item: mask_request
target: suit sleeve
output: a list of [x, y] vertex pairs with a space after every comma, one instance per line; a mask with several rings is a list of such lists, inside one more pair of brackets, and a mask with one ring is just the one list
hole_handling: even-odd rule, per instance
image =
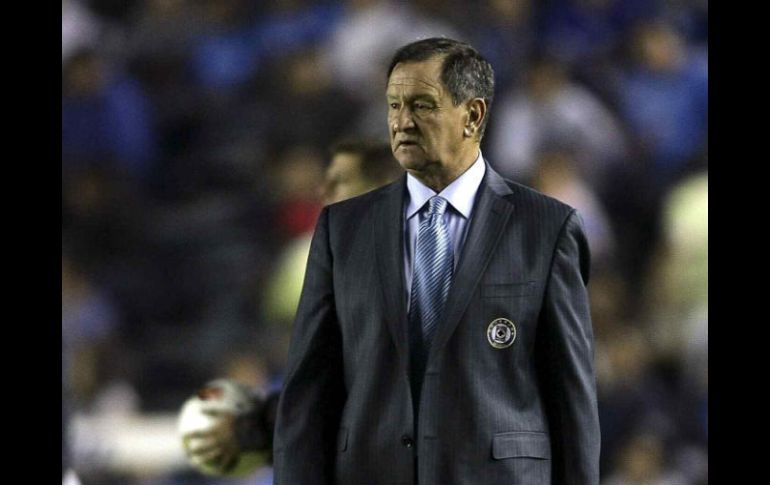
[[600, 434], [593, 357], [593, 333], [586, 285], [589, 277], [590, 255], [580, 216], [574, 209], [565, 221], [555, 247], [539, 325], [536, 350], [541, 381], [549, 423], [552, 448], [552, 476], [554, 485], [599, 485]]
[[332, 483], [336, 436], [345, 395], [342, 361], [341, 335], [336, 315], [333, 285], [332, 256], [330, 245], [328, 207], [322, 211], [312, 240], [302, 292], [294, 324], [289, 351], [287, 375], [278, 405], [274, 439], [274, 484], [279, 485], [307, 485]]

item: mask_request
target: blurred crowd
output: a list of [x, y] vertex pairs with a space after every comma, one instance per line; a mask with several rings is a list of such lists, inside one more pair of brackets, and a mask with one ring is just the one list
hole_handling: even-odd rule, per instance
[[272, 0], [62, 0], [62, 302], [63, 460], [73, 461], [85, 483], [211, 484], [181, 471], [143, 481], [86, 466], [66, 454], [67, 416], [73, 414], [176, 412], [187, 397], [210, 378], [228, 376], [264, 389], [280, 389], [294, 309], [303, 274], [307, 240], [325, 200], [321, 182], [329, 175], [330, 147], [341, 139], [387, 140], [385, 90], [387, 62], [398, 47], [422, 37], [445, 36], [470, 42], [494, 65], [497, 86], [482, 151], [493, 167], [508, 178], [532, 186], [581, 210], [592, 251], [591, 295], [602, 437], [602, 485], [702, 485], [707, 483], [708, 407], [707, 327], [708, 259], [708, 9], [706, 0]]

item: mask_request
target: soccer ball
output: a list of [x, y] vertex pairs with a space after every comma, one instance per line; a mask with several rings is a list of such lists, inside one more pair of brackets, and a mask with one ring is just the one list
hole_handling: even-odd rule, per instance
[[[179, 414], [177, 427], [180, 438], [184, 440], [185, 435], [196, 432], [204, 432], [209, 431], [223, 420], [249, 413], [253, 408], [254, 402], [250, 392], [246, 387], [226, 379], [218, 379], [207, 384], [204, 390], [189, 398], [183, 405]], [[268, 451], [249, 451], [241, 452], [235, 464], [226, 469], [210, 463], [206, 463], [194, 456], [189, 456], [189, 463], [198, 471], [207, 475], [227, 477], [243, 477], [253, 473], [267, 462]], [[188, 444], [193, 445], [202, 438], [188, 438]]]

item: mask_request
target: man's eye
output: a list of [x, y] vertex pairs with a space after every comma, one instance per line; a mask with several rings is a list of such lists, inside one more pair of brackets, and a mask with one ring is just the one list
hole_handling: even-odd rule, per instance
[[398, 103], [397, 103], [393, 102], [395, 103], [390, 103], [389, 105], [391, 109], [398, 109], [399, 106]]
[[423, 111], [428, 110], [430, 109], [430, 105], [422, 103], [415, 103], [414, 105], [414, 109]]

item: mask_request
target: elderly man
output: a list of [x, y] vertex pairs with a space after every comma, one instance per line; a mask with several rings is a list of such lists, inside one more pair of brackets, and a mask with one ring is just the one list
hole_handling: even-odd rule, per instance
[[387, 101], [392, 153], [408, 174], [380, 189], [324, 208], [312, 241], [302, 294], [293, 330], [287, 375], [277, 408], [273, 450], [276, 485], [479, 484], [598, 484], [600, 438], [593, 364], [593, 340], [586, 286], [589, 270], [589, 253], [580, 218], [573, 208], [501, 177], [485, 162], [480, 149], [494, 90], [492, 66], [473, 48], [456, 40], [431, 38], [406, 45], [396, 52], [388, 70]]
[[274, 448], [275, 484], [494, 484], [598, 483], [599, 429], [592, 358], [593, 342], [586, 286], [589, 269], [589, 254], [580, 219], [574, 209], [517, 184], [503, 180], [484, 160], [479, 149], [495, 87], [491, 67], [472, 46], [447, 39], [427, 39], [404, 46], [395, 54], [388, 72], [387, 98], [392, 151], [408, 175], [381, 189], [325, 208], [317, 225], [290, 348], [288, 372], [278, 408]]

